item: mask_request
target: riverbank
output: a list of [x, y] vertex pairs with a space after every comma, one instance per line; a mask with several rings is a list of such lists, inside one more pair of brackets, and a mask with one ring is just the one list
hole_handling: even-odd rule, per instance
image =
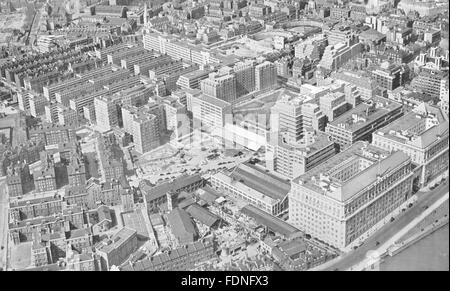
[[393, 257], [386, 256], [380, 264], [380, 271], [449, 271], [449, 227], [448, 222], [446, 225], [433, 232], [427, 236], [416, 242]]

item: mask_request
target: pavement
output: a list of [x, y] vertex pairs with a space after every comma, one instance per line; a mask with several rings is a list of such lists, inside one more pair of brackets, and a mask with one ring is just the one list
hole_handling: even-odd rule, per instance
[[385, 254], [393, 245], [395, 248], [395, 242], [397, 241], [412, 229], [418, 225], [421, 221], [431, 214], [438, 207], [443, 203], [449, 199], [449, 194], [447, 193], [435, 202], [428, 208], [418, 216], [413, 219], [408, 225], [403, 228], [388, 240], [385, 242], [375, 250], [375, 257], [369, 258], [352, 267], [351, 270], [363, 270], [378, 260], [380, 254]]
[[8, 200], [5, 183], [6, 177], [0, 178], [0, 246], [4, 248], [0, 250], [0, 268], [6, 269], [7, 257], [7, 242], [8, 236], [7, 231], [8, 227], [7, 222], [8, 224]]
[[448, 193], [449, 183], [447, 179], [445, 182], [429, 192], [417, 192], [418, 199], [414, 205], [396, 218], [393, 222], [389, 223], [384, 226], [367, 240], [359, 248], [344, 255], [338, 259], [332, 264], [324, 269], [329, 271], [338, 270], [347, 270], [365, 259], [368, 251], [374, 250], [377, 248], [376, 244], [378, 241], [381, 245], [387, 242], [395, 235], [423, 212], [427, 208]]

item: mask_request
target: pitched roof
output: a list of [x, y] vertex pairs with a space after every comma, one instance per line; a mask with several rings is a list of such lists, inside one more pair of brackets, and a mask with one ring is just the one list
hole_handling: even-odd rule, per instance
[[202, 207], [197, 204], [193, 204], [189, 206], [186, 210], [191, 216], [193, 218], [208, 226], [208, 227], [212, 227], [216, 222], [220, 220], [220, 218], [206, 209]]

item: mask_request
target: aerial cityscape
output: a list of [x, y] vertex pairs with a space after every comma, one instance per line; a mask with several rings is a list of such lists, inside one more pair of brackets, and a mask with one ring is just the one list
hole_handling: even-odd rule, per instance
[[0, 0], [0, 271], [442, 271], [449, 271], [449, 0]]

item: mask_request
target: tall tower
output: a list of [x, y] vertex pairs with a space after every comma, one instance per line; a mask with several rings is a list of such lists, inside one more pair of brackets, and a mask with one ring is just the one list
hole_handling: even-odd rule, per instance
[[147, 3], [145, 3], [144, 6], [143, 18], [144, 24], [144, 28], [147, 28], [148, 20], [148, 10]]

